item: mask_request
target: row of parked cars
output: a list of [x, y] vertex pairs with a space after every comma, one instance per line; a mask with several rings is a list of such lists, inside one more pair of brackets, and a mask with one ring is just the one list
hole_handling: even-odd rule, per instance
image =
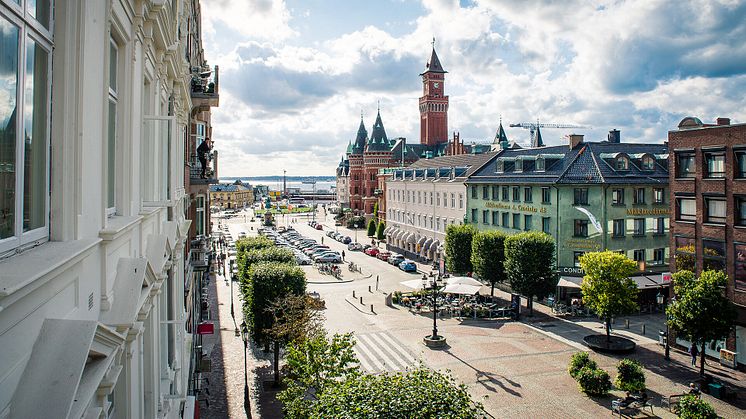
[[309, 221], [308, 224], [310, 226], [317, 230], [323, 230], [323, 228], [322, 224], [315, 221]]
[[304, 236], [299, 233], [291, 227], [288, 227], [286, 231], [280, 233], [275, 230], [266, 230], [262, 233], [274, 241], [277, 246], [289, 248], [294, 252], [296, 258], [296, 262], [301, 265], [311, 264], [312, 262], [319, 263], [342, 263], [342, 257], [338, 252], [331, 250], [328, 246], [319, 243], [315, 240]]
[[326, 236], [331, 238], [343, 244], [347, 244], [348, 245], [352, 242], [352, 238], [348, 236], [343, 235], [343, 234], [332, 231], [327, 231]]
[[[369, 245], [364, 246], [354, 243], [360, 246], [359, 250], [363, 251], [367, 255], [386, 262], [397, 267], [406, 272], [417, 272], [417, 267], [414, 261], [406, 259], [404, 256], [387, 251], [382, 251], [377, 247]], [[351, 247], [348, 244], [348, 249]]]

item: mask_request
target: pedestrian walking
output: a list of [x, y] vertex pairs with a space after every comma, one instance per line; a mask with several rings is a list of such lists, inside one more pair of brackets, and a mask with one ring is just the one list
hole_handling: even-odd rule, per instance
[[343, 249], [341, 253], [342, 259], [343, 263], [345, 260], [345, 253]]
[[696, 367], [696, 363], [698, 355], [699, 355], [699, 351], [695, 343], [692, 343], [689, 349], [689, 353], [691, 356], [691, 363], [693, 367]]

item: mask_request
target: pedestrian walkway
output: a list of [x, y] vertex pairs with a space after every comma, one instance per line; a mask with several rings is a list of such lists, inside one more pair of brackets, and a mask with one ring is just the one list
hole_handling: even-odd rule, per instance
[[385, 332], [376, 332], [359, 334], [355, 334], [357, 342], [354, 348], [361, 366], [366, 372], [374, 373], [401, 371], [415, 366], [417, 362], [417, 358], [409, 352], [406, 347], [390, 334]]

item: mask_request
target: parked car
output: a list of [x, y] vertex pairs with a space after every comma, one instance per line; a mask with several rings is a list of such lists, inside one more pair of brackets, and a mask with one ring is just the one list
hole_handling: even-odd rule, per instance
[[381, 251], [375, 256], [379, 259], [385, 261], [387, 261], [390, 256], [391, 256], [391, 252], [385, 251]]
[[348, 250], [353, 251], [361, 251], [363, 250], [363, 246], [359, 243], [355, 242], [348, 243], [348, 247], [347, 245]]
[[331, 230], [326, 233], [325, 233], [327, 237], [333, 237], [336, 233]]
[[320, 256], [319, 256], [315, 259], [315, 262], [320, 263], [326, 263], [324, 262], [333, 263], [341, 263], [341, 256], [332, 254], [325, 254]]
[[416, 272], [417, 268], [416, 264], [414, 261], [410, 260], [405, 260], [398, 264], [399, 269], [400, 269], [406, 272]]
[[405, 260], [405, 257], [401, 255], [397, 254], [393, 254], [388, 258], [387, 262], [392, 265], [396, 266], [400, 263]]
[[340, 241], [344, 244], [348, 244], [352, 242], [352, 238], [348, 236], [346, 236]]
[[370, 248], [366, 249], [364, 253], [370, 256], [375, 257], [381, 251], [376, 247], [368, 247]]
[[317, 230], [323, 230], [323, 228], [321, 224], [316, 224], [314, 228]]
[[296, 255], [296, 263], [299, 265], [308, 265], [312, 263], [312, 260], [306, 256], [304, 255]]

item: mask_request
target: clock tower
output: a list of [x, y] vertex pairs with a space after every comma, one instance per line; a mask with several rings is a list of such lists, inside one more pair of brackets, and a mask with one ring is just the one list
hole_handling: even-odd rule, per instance
[[447, 72], [443, 69], [435, 50], [433, 41], [433, 47], [431, 57], [424, 72], [420, 74], [423, 82], [423, 95], [419, 100], [419, 107], [421, 119], [420, 143], [430, 146], [448, 142], [448, 119], [447, 115], [449, 100], [448, 96], [444, 95], [444, 77]]

